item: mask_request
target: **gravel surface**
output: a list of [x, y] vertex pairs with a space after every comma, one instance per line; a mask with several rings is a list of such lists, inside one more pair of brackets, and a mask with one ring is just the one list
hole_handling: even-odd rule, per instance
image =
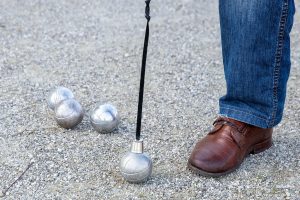
[[[12, 0], [0, 0], [0, 111], [0, 191], [6, 188], [33, 162], [22, 178], [13, 185], [2, 199], [165, 199], [300, 199], [300, 137], [299, 133], [300, 125], [300, 16], [298, 12], [292, 35], [292, 70], [288, 86], [288, 93], [285, 113], [282, 123], [275, 129], [274, 146], [262, 154], [249, 156], [236, 172], [221, 178], [205, 178], [191, 174], [186, 168], [186, 161], [195, 142], [206, 134], [218, 113], [218, 98], [225, 93], [224, 77], [222, 64], [217, 0], [168, 0], [152, 2], [151, 38], [150, 39], [144, 105], [143, 134], [145, 142], [145, 151], [152, 157], [154, 164], [153, 177], [144, 184], [135, 185], [126, 183], [120, 175], [118, 164], [123, 154], [129, 150], [129, 146], [134, 137], [138, 94], [140, 66], [145, 24], [144, 11], [144, 1], [100, 0], [96, 1], [78, 0], [43, 1], [39, 0], [24, 1]], [[57, 126], [53, 118], [53, 114], [47, 109], [46, 100], [49, 91], [60, 84], [72, 90], [87, 112], [100, 102], [109, 102], [115, 105], [121, 114], [122, 120], [118, 130], [108, 135], [99, 134], [93, 130], [86, 117], [82, 123], [73, 130], [65, 130]], [[300, 11], [300, 4], [296, 5]]]

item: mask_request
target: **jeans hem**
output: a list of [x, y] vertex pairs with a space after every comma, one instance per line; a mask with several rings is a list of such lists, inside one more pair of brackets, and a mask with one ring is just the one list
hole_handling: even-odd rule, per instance
[[281, 17], [280, 17], [278, 37], [277, 46], [275, 54], [275, 61], [273, 75], [273, 109], [270, 122], [270, 126], [275, 126], [276, 122], [276, 117], [278, 110], [278, 92], [280, 75], [280, 71], [282, 58], [283, 52], [283, 47], [285, 32], [286, 24], [288, 16], [288, 11], [289, 5], [288, 0], [285, 0], [283, 3]]
[[272, 128], [270, 127], [267, 119], [263, 119], [262, 117], [258, 116], [255, 114], [245, 111], [243, 111], [237, 108], [237, 109], [225, 107], [223, 106], [224, 107], [220, 107], [220, 112], [218, 113], [222, 116], [234, 119], [242, 122], [256, 126], [262, 128]]

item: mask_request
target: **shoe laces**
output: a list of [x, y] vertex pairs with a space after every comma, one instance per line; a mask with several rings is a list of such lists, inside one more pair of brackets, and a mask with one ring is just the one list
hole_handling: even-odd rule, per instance
[[219, 125], [227, 125], [232, 127], [236, 129], [238, 132], [243, 133], [244, 133], [245, 127], [247, 126], [242, 125], [238, 125], [233, 122], [229, 119], [224, 117], [220, 117], [216, 120], [215, 120], [213, 124], [214, 126]]

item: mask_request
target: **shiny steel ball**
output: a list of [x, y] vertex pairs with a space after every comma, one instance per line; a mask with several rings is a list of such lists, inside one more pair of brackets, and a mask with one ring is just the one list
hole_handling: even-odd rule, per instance
[[104, 104], [99, 106], [98, 106], [91, 112], [90, 116], [90, 120], [91, 124], [96, 131], [100, 133], [107, 133], [111, 132], [116, 129], [120, 121], [120, 119], [119, 114], [117, 110], [113, 105], [108, 104]]
[[70, 99], [75, 97], [74, 96], [72, 92], [67, 88], [61, 86], [51, 91], [47, 101], [49, 109], [55, 110], [55, 107], [62, 101], [66, 99]]
[[120, 164], [120, 169], [121, 173], [125, 180], [131, 183], [142, 183], [148, 180], [152, 173], [152, 161], [150, 157], [145, 154], [141, 151], [136, 151], [132, 148], [131, 152], [129, 152], [123, 156], [123, 157]]
[[80, 104], [74, 99], [67, 99], [65, 100], [60, 102], [55, 108], [55, 119], [58, 124], [62, 127], [68, 129], [70, 129], [74, 127], [80, 123], [82, 121], [84, 114], [83, 110]]

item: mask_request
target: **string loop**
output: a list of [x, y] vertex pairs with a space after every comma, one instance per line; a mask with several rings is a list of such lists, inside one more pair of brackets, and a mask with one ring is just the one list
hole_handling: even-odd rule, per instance
[[145, 3], [146, 3], [145, 12], [145, 17], [147, 20], [149, 22], [151, 18], [150, 13], [150, 4], [151, 0], [146, 0]]

